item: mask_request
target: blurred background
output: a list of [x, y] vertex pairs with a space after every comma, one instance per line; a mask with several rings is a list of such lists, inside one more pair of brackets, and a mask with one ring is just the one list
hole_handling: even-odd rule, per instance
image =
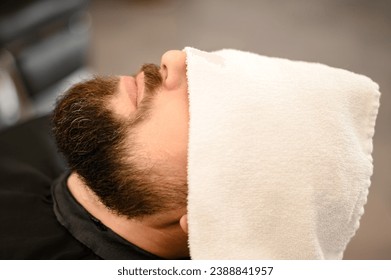
[[380, 85], [382, 95], [374, 142], [374, 172], [368, 200], [360, 228], [345, 252], [344, 259], [391, 259], [391, 39], [391, 0], [385, 0], [169, 0], [43, 0], [39, 1], [3, 0], [0, 6], [0, 130], [50, 111], [56, 96], [73, 83], [94, 74], [134, 74], [144, 62], [160, 63], [160, 57], [165, 51], [190, 46], [209, 51], [225, 48], [235, 48], [265, 55], [323, 63], [369, 76]]

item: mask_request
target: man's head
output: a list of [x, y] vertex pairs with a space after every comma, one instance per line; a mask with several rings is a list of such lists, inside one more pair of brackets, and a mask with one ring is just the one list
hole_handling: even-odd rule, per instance
[[186, 208], [187, 186], [188, 95], [187, 88], [185, 53], [178, 51], [170, 51], [163, 55], [160, 68], [153, 65], [145, 65], [135, 77], [126, 76], [114, 77], [99, 77], [76, 85], [66, 92], [59, 101], [53, 113], [53, 130], [59, 149], [65, 156], [72, 170], [78, 174], [86, 184], [110, 210], [117, 214], [132, 218], [142, 217], [168, 210]]

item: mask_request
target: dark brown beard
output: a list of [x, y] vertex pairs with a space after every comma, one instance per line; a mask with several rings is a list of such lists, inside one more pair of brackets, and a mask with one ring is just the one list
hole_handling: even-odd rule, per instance
[[186, 204], [187, 188], [187, 182], [181, 178], [167, 178], [166, 174], [143, 167], [144, 159], [137, 153], [137, 149], [132, 136], [135, 131], [136, 124], [140, 124], [150, 116], [154, 97], [163, 83], [157, 66], [148, 64], [142, 67], [145, 77], [145, 96], [134, 120], [119, 119], [107, 106], [108, 101], [118, 92], [118, 85], [119, 79], [115, 77], [98, 77], [74, 86], [65, 93], [58, 102], [52, 116], [53, 132], [59, 149], [64, 155], [68, 162], [71, 171], [77, 172], [82, 178], [87, 186], [94, 192], [105, 206], [116, 214], [132, 218], [138, 218], [166, 210], [182, 207]]

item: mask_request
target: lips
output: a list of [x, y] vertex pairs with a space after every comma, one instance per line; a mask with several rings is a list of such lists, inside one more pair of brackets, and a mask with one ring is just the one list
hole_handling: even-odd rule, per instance
[[136, 106], [137, 106], [137, 101], [138, 90], [135, 78], [134, 78], [130, 76], [123, 76], [124, 84], [127, 92], [133, 105]]
[[135, 81], [137, 89], [137, 105], [138, 107], [140, 103], [143, 98], [144, 94], [144, 72], [140, 72], [136, 77]]

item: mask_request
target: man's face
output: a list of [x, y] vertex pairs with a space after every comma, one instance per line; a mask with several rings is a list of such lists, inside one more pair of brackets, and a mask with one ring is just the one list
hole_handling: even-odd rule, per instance
[[145, 160], [146, 168], [150, 167], [159, 170], [165, 175], [169, 176], [186, 178], [189, 112], [186, 70], [186, 56], [184, 52], [180, 51], [168, 51], [161, 57], [160, 73], [162, 80], [160, 85], [150, 93], [145, 85], [146, 78], [144, 72], [138, 73], [135, 77], [127, 76], [121, 76], [119, 81], [118, 92], [112, 98], [109, 106], [115, 114], [124, 119], [130, 119], [135, 118], [140, 111], [144, 111], [144, 107], [148, 106], [148, 117], [135, 128], [132, 129], [132, 147], [136, 144], [137, 148], [135, 152]]
[[113, 77], [97, 77], [75, 85], [68, 90], [58, 101], [52, 117], [53, 131], [59, 150], [63, 153], [72, 171], [77, 172], [89, 187], [108, 208], [119, 214], [132, 218], [175, 209], [182, 209], [186, 208], [187, 186], [187, 153], [189, 116], [185, 53], [180, 51], [169, 51], [162, 56], [160, 67], [151, 64], [143, 66], [142, 71], [134, 77], [129, 76]]

